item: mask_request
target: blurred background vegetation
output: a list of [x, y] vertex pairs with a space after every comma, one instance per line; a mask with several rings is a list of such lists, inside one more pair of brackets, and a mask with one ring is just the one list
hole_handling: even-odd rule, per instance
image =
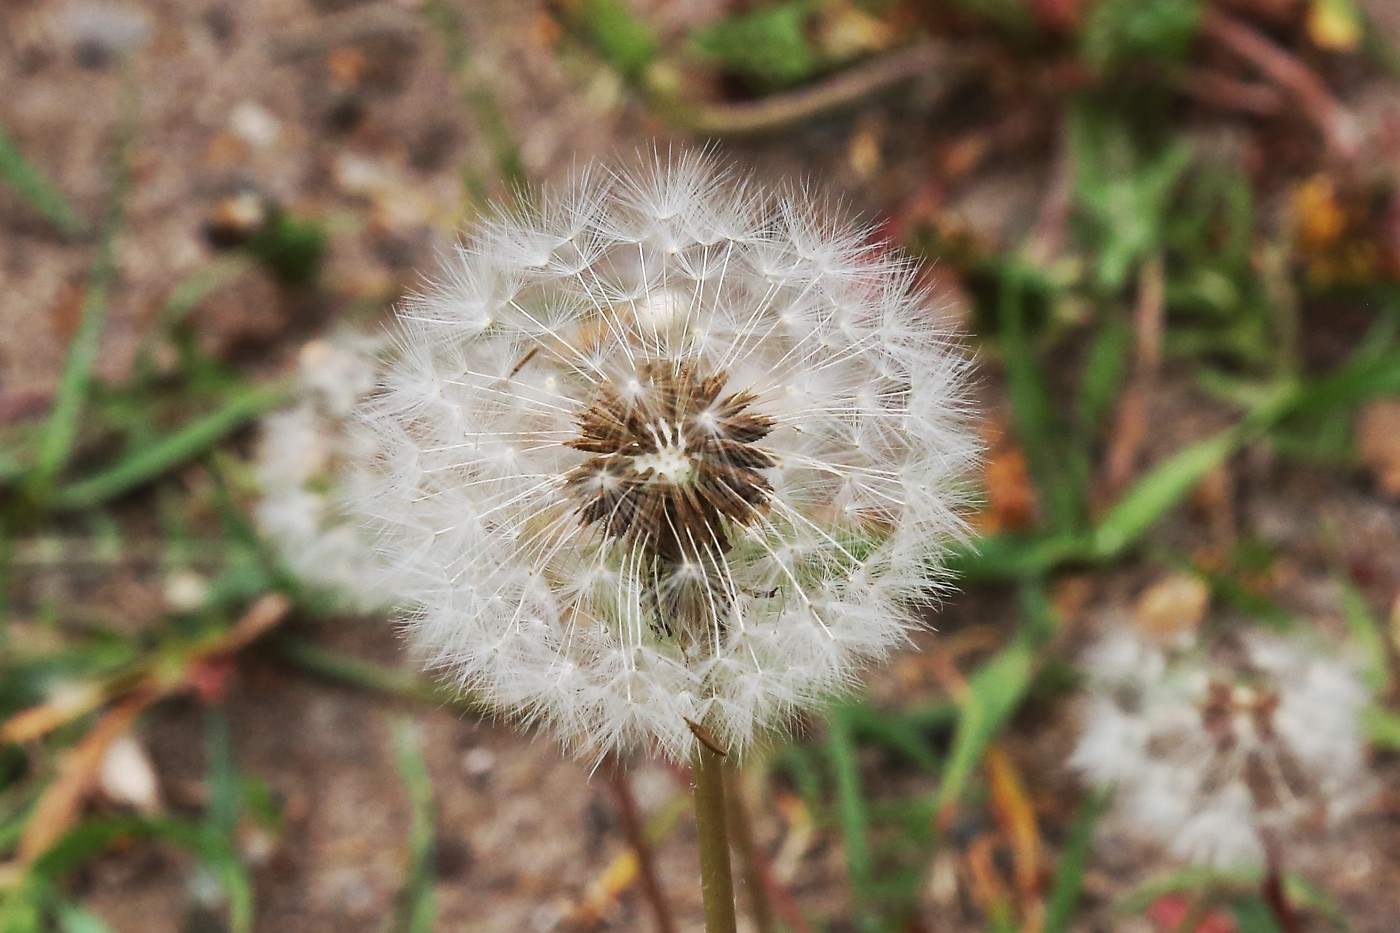
[[987, 446], [977, 548], [956, 556], [960, 587], [921, 646], [745, 771], [748, 865], [772, 896], [770, 930], [1277, 930], [1251, 879], [1180, 868], [1151, 850], [1094, 844], [1104, 802], [1069, 775], [1080, 650], [1105, 618], [1309, 630], [1357, 652], [1378, 699], [1366, 718], [1381, 795], [1346, 836], [1310, 842], [1288, 884], [1312, 929], [1392, 930], [1400, 903], [1400, 803], [1391, 791], [1400, 743], [1394, 676], [1400, 633], [1400, 12], [1389, 0], [559, 0], [269, 0], [259, 3], [16, 0], [0, 16], [0, 751], [0, 931], [648, 929], [657, 903], [632, 849], [645, 840], [676, 929], [693, 929], [698, 908], [681, 773], [639, 764], [630, 782], [587, 771], [487, 720], [406, 667], [385, 620], [353, 617], [287, 572], [248, 516], [259, 495], [249, 459], [258, 418], [287, 403], [297, 351], [340, 326], [372, 329], [464, 222], [586, 162], [644, 145], [706, 145], [765, 177], [808, 178], [919, 258], [977, 353]]

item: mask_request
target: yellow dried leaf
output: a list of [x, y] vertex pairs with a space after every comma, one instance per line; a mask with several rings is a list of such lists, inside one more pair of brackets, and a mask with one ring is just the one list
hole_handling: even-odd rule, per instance
[[633, 882], [638, 877], [639, 865], [635, 851], [629, 848], [614, 858], [590, 887], [585, 899], [572, 911], [572, 919], [578, 923], [588, 924], [600, 921], [609, 911], [618, 898]]
[[0, 744], [23, 743], [41, 738], [53, 730], [95, 710], [106, 700], [106, 693], [99, 684], [81, 684], [60, 685], [43, 704], [19, 711], [0, 725]]
[[1023, 781], [1001, 743], [994, 743], [988, 747], [984, 760], [988, 775], [994, 813], [998, 822], [1011, 842], [1014, 859], [1014, 875], [1018, 892], [1023, 900], [1033, 899], [1038, 892], [1042, 868], [1042, 843], [1034, 808], [1029, 798]]
[[834, 59], [844, 59], [883, 50], [889, 47], [897, 36], [894, 29], [887, 23], [849, 3], [840, 3], [826, 6], [822, 11], [818, 25], [818, 41], [823, 50]]
[[1308, 33], [1313, 42], [1322, 48], [1338, 51], [1355, 51], [1362, 37], [1362, 22], [1353, 0], [1311, 0], [1306, 21]]
[[872, 177], [879, 171], [883, 160], [882, 152], [881, 129], [877, 123], [863, 120], [857, 126], [848, 142], [847, 157], [848, 163], [857, 177], [864, 179]]
[[1319, 173], [1299, 184], [1291, 194], [1296, 254], [1312, 279], [1321, 282], [1366, 282], [1384, 274], [1388, 264], [1376, 229], [1379, 218], [1374, 215], [1373, 197], [1366, 191], [1339, 187], [1334, 179]]

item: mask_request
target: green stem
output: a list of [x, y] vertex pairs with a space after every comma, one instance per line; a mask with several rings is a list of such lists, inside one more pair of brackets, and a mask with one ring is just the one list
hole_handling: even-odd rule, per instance
[[697, 745], [692, 761], [695, 788], [694, 794], [700, 854], [701, 879], [706, 933], [736, 933], [736, 920], [726, 813], [723, 758], [701, 740]]

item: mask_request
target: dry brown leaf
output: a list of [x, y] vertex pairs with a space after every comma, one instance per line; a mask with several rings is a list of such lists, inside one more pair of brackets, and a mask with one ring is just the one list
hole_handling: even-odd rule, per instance
[[1189, 505], [1194, 513], [1204, 518], [1209, 525], [1214, 545], [1230, 546], [1237, 537], [1237, 527], [1235, 511], [1235, 479], [1228, 463], [1222, 463], [1212, 470], [1194, 487], [1189, 496]]
[[852, 171], [858, 178], [867, 179], [875, 175], [880, 169], [883, 163], [882, 144], [882, 124], [872, 119], [863, 119], [858, 122], [849, 140], [847, 150], [847, 159]]
[[812, 814], [800, 797], [794, 794], [779, 792], [775, 800], [775, 808], [787, 824], [786, 832], [776, 854], [771, 861], [773, 873], [776, 879], [785, 884], [790, 882], [795, 876], [800, 864], [813, 844], [816, 831], [816, 823]]
[[216, 134], [209, 139], [205, 146], [203, 157], [206, 166], [215, 169], [235, 169], [244, 165], [249, 155], [248, 143], [233, 132], [225, 131]]
[[84, 802], [97, 782], [100, 767], [112, 743], [129, 729], [137, 717], [156, 697], [150, 692], [140, 692], [129, 697], [106, 712], [97, 723], [61, 760], [58, 775], [44, 790], [27, 822], [17, 850], [17, 863], [25, 868], [58, 841], [76, 822]]
[[985, 534], [1026, 528], [1034, 521], [1037, 505], [1025, 454], [1012, 438], [1001, 419], [992, 419], [983, 430], [987, 451], [983, 464], [986, 509], [973, 518], [978, 530]]
[[1379, 489], [1388, 496], [1400, 499], [1400, 399], [1385, 399], [1363, 406], [1357, 423], [1355, 442], [1361, 460], [1374, 476]]
[[1082, 0], [1031, 0], [1030, 7], [1031, 13], [1040, 29], [1052, 33], [1070, 33], [1079, 27], [1083, 19], [1084, 13]]
[[997, 866], [996, 859], [996, 834], [990, 833], [978, 837], [968, 846], [965, 856], [973, 899], [985, 915], [1003, 915], [1009, 911], [1011, 902], [1010, 894]]
[[334, 85], [342, 88], [354, 86], [360, 81], [368, 65], [364, 52], [353, 46], [340, 46], [330, 52], [327, 62], [329, 74]]
[[1052, 586], [1050, 601], [1055, 613], [1063, 622], [1063, 628], [1073, 629], [1080, 625], [1084, 617], [1086, 607], [1095, 594], [1095, 578], [1088, 574], [1071, 574], [1060, 579]]
[[1133, 622], [1141, 632], [1159, 638], [1163, 638], [1195, 631], [1204, 619], [1209, 605], [1210, 594], [1207, 585], [1197, 577], [1184, 574], [1174, 574], [1152, 585], [1138, 600], [1133, 612]]
[[1386, 272], [1386, 258], [1381, 247], [1382, 238], [1377, 236], [1374, 198], [1363, 188], [1356, 190], [1343, 189], [1333, 177], [1320, 173], [1298, 184], [1292, 195], [1295, 252], [1311, 278], [1322, 283], [1343, 283], [1372, 281]]
[[848, 2], [826, 4], [820, 12], [817, 25], [817, 40], [824, 52], [836, 59], [845, 59], [885, 50], [898, 38], [896, 31], [889, 24]]
[[84, 684], [58, 690], [43, 704], [22, 710], [13, 715], [0, 726], [0, 744], [20, 744], [36, 740], [62, 725], [89, 713], [101, 706], [106, 697], [106, 690], [95, 684]]

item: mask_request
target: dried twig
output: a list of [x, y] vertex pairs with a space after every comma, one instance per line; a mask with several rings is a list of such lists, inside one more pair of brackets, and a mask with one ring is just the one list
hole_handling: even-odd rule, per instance
[[1134, 314], [1136, 341], [1135, 366], [1131, 381], [1120, 401], [1116, 422], [1106, 459], [1105, 486], [1110, 497], [1115, 497], [1125, 489], [1132, 480], [1147, 433], [1148, 416], [1147, 407], [1157, 382], [1161, 363], [1161, 347], [1165, 308], [1165, 272], [1161, 256], [1156, 256], [1144, 263], [1141, 271], [1138, 299]]
[[97, 709], [108, 702], [124, 702], [127, 697], [150, 694], [153, 701], [193, 687], [189, 676], [200, 664], [231, 657], [283, 620], [290, 610], [290, 602], [282, 594], [268, 594], [256, 601], [233, 626], [209, 640], [191, 646], [182, 660], [178, 677], [171, 678], [167, 663], [157, 659], [133, 671], [124, 671], [76, 697], [69, 695], [18, 712], [0, 724], [0, 743], [23, 743], [37, 740], [59, 727]]
[[1202, 32], [1253, 66], [1292, 96], [1306, 115], [1317, 125], [1330, 151], [1343, 159], [1351, 159], [1357, 155], [1361, 140], [1360, 131], [1352, 114], [1337, 101], [1318, 75], [1288, 51], [1262, 35], [1246, 23], [1213, 9], [1207, 9], [1202, 18]]
[[0, 868], [0, 885], [19, 880], [30, 865], [59, 841], [78, 819], [82, 805], [95, 784], [103, 760], [112, 743], [131, 728], [140, 713], [159, 700], [185, 691], [198, 689], [200, 668], [209, 663], [229, 658], [285, 618], [291, 605], [282, 594], [270, 594], [256, 601], [233, 627], [214, 640], [194, 646], [185, 656], [176, 676], [171, 676], [167, 666], [154, 662], [145, 670], [121, 678], [93, 691], [91, 704], [46, 705], [22, 711], [0, 726], [0, 742], [32, 741], [110, 700], [111, 706], [79, 742], [66, 753], [56, 778], [43, 790], [21, 836], [15, 859]]
[[968, 47], [954, 49], [941, 42], [927, 41], [850, 68], [830, 78], [790, 92], [773, 95], [751, 102], [726, 104], [691, 101], [653, 89], [650, 93], [651, 103], [671, 121], [695, 133], [717, 136], [741, 136], [775, 132], [855, 105], [871, 97], [917, 79], [938, 94], [947, 94], [957, 79], [967, 73], [979, 50]]
[[1278, 115], [1285, 107], [1285, 99], [1278, 87], [1243, 80], [1211, 70], [1201, 70], [1184, 73], [1175, 78], [1175, 86], [1185, 93], [1215, 106], [1258, 116], [1270, 117]]
[[106, 712], [89, 732], [65, 755], [55, 779], [44, 789], [27, 821], [18, 846], [16, 861], [20, 873], [57, 842], [77, 820], [83, 803], [94, 786], [104, 758], [112, 743], [128, 730], [141, 712], [158, 697], [153, 691], [145, 690], [134, 693]]

